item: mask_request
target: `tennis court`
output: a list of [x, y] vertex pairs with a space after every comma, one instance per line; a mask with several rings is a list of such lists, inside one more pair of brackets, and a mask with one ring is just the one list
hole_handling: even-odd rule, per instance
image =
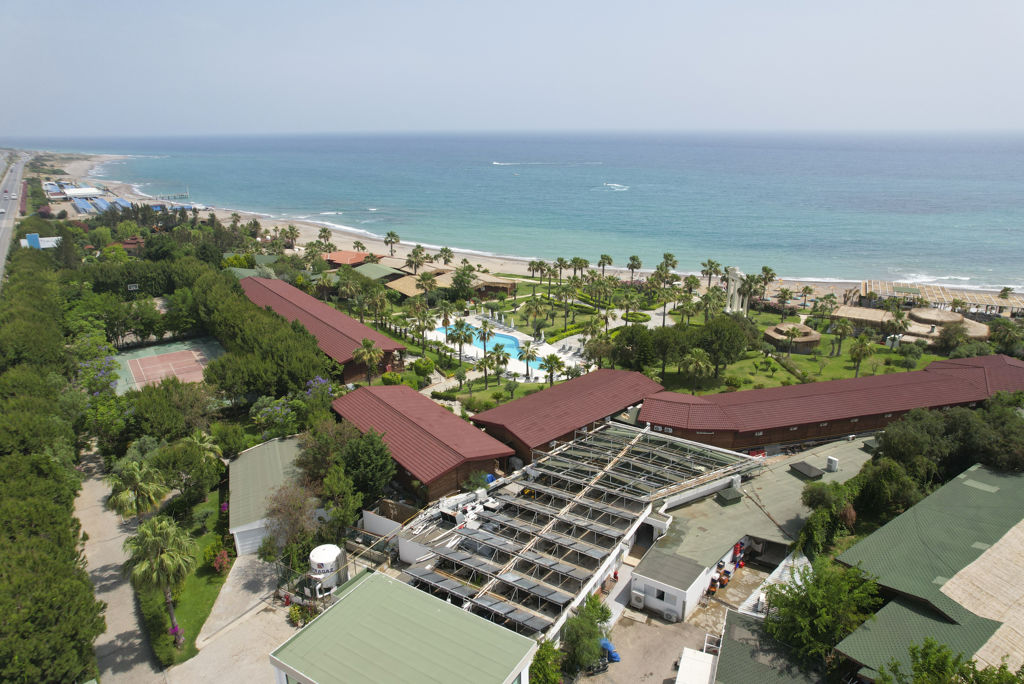
[[191, 340], [179, 341], [136, 349], [120, 354], [116, 358], [119, 365], [116, 391], [119, 395], [146, 385], [159, 383], [164, 378], [173, 376], [184, 382], [197, 382], [203, 380], [203, 368], [225, 351], [214, 338], [200, 338]]

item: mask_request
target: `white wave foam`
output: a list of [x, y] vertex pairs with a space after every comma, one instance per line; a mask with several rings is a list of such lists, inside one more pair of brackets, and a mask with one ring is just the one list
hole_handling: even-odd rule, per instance
[[369, 207], [368, 206], [367, 211], [374, 212], [378, 211], [378, 209], [373, 207]]
[[513, 166], [536, 165], [574, 166], [583, 165], [603, 165], [602, 161], [555, 161], [551, 162], [537, 161], [509, 162], [493, 161], [490, 163], [495, 166]]
[[130, 188], [131, 187], [134, 193], [142, 197], [149, 198], [153, 198], [154, 196], [147, 193], [142, 190], [143, 187], [150, 185], [149, 183], [139, 183], [137, 184], [131, 184]]
[[610, 191], [620, 192], [629, 190], [630, 186], [621, 184], [611, 183], [603, 183], [603, 187]]
[[344, 213], [340, 211], [326, 211], [324, 212], [319, 212], [319, 215], [341, 215]]

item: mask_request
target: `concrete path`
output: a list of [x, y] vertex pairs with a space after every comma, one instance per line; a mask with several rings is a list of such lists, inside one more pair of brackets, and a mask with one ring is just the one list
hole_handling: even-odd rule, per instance
[[143, 683], [165, 681], [160, 665], [153, 657], [131, 585], [121, 573], [121, 566], [127, 557], [122, 548], [124, 539], [134, 532], [134, 521], [124, 523], [116, 513], [105, 509], [104, 504], [110, 492], [109, 486], [102, 480], [102, 468], [99, 455], [87, 456], [82, 466], [87, 477], [75, 502], [75, 513], [88, 537], [84, 550], [87, 561], [87, 569], [94, 587], [96, 598], [107, 603], [105, 615], [107, 630], [96, 640], [94, 647], [103, 684], [120, 682]]
[[276, 586], [276, 573], [272, 565], [261, 561], [252, 553], [237, 558], [233, 565], [213, 607], [196, 640], [196, 647], [201, 650], [220, 634], [229, 629], [251, 612], [270, 603]]

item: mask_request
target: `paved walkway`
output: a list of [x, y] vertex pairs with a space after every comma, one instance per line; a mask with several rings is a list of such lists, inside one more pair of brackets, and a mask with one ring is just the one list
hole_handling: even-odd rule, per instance
[[248, 614], [263, 606], [270, 604], [276, 585], [276, 573], [272, 565], [261, 561], [253, 553], [236, 558], [215, 603], [196, 640], [196, 647], [201, 650], [216, 637], [235, 625]]
[[144, 630], [132, 587], [121, 572], [121, 566], [127, 557], [122, 548], [124, 539], [134, 532], [134, 521], [122, 522], [120, 516], [104, 508], [104, 503], [110, 492], [109, 486], [102, 480], [102, 467], [98, 455], [87, 456], [83, 466], [87, 476], [75, 502], [75, 513], [88, 537], [84, 550], [87, 561], [87, 569], [94, 587], [96, 598], [107, 603], [105, 615], [107, 630], [95, 642], [94, 647], [103, 684], [122, 682], [140, 683], [165, 681], [160, 665], [154, 658]]

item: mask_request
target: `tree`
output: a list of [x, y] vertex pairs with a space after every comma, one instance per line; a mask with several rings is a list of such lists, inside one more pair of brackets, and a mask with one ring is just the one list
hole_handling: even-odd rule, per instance
[[855, 366], [855, 377], [859, 377], [859, 370], [863, 361], [872, 356], [875, 352], [874, 342], [868, 334], [862, 334], [853, 341], [850, 351], [850, 357]]
[[607, 254], [601, 254], [598, 261], [598, 265], [601, 269], [602, 276], [606, 275], [605, 274], [605, 267], [613, 264], [613, 260], [611, 256]]
[[780, 323], [785, 322], [786, 314], [786, 307], [789, 301], [793, 298], [793, 293], [789, 288], [781, 287], [776, 294], [776, 297], [780, 303], [781, 315]]
[[396, 231], [388, 231], [385, 236], [384, 241], [385, 246], [389, 247], [390, 251], [390, 256], [394, 257], [394, 246], [400, 243], [400, 238]]
[[814, 294], [814, 288], [809, 285], [804, 285], [801, 289], [799, 294], [802, 296], [802, 307], [805, 308], [807, 307], [807, 297]]
[[769, 635], [790, 646], [794, 655], [808, 665], [833, 665], [833, 648], [872, 615], [882, 602], [877, 594], [878, 586], [857, 567], [843, 567], [822, 554], [816, 558], [811, 565], [795, 570], [789, 582], [770, 584], [766, 591], [768, 611], [764, 621], [764, 629]]
[[371, 504], [379, 498], [384, 488], [393, 478], [395, 471], [395, 463], [391, 456], [390, 449], [376, 430], [370, 429], [359, 438], [350, 440], [342, 450], [342, 458], [346, 472], [352, 479], [356, 487], [363, 495], [365, 503]]
[[225, 468], [220, 459], [208, 452], [204, 451], [189, 440], [183, 439], [159, 449], [151, 456], [150, 463], [161, 473], [164, 483], [177, 489], [184, 498], [191, 502], [203, 501], [212, 487], [217, 484]]
[[437, 289], [438, 285], [434, 274], [426, 271], [422, 274], [419, 274], [415, 284], [417, 289], [423, 292], [424, 296]]
[[562, 681], [561, 666], [564, 654], [554, 646], [550, 640], [542, 640], [535, 654], [529, 670], [529, 681], [535, 684], [558, 684]]
[[306, 482], [315, 489], [323, 482], [332, 466], [340, 460], [342, 451], [348, 442], [359, 437], [360, 433], [356, 427], [348, 421], [343, 420], [339, 422], [332, 417], [328, 416], [313, 425], [299, 437], [299, 452], [295, 458], [294, 465], [304, 475]]
[[961, 653], [954, 655], [948, 646], [941, 644], [931, 637], [926, 637], [924, 643], [920, 646], [913, 644], [908, 649], [910, 660], [910, 673], [904, 672], [901, 663], [893, 658], [887, 666], [883, 666], [876, 681], [880, 684], [914, 684], [918, 683], [953, 684], [1018, 684], [1024, 680], [1024, 665], [1015, 672], [1011, 672], [1005, 662], [998, 667], [988, 666], [979, 670], [975, 662]]
[[714, 367], [714, 375], [718, 375], [723, 367], [738, 360], [746, 348], [748, 340], [743, 328], [731, 316], [719, 316], [714, 318], [701, 329], [697, 342], [698, 346], [707, 352], [708, 356]]
[[685, 372], [692, 377], [691, 393], [696, 394], [697, 386], [700, 379], [710, 376], [715, 370], [714, 366], [708, 354], [704, 349], [698, 347], [690, 350], [682, 360], [682, 366]]
[[766, 295], [767, 289], [771, 283], [775, 281], [777, 277], [775, 271], [768, 266], [762, 266], [760, 277], [759, 276], [761, 287], [761, 295], [762, 299]]
[[451, 328], [449, 338], [451, 342], [458, 345], [459, 364], [462, 365], [463, 349], [465, 344], [472, 344], [474, 337], [473, 328], [463, 318], [457, 318]]
[[800, 331], [795, 326], [791, 326], [784, 331], [784, 335], [787, 341], [787, 357], [791, 357], [792, 346], [795, 339], [800, 336]]
[[707, 288], [711, 288], [711, 280], [713, 276], [717, 276], [722, 274], [722, 269], [720, 263], [711, 259], [709, 259], [702, 263], [702, 269], [700, 273], [708, 278]]
[[140, 523], [135, 535], [129, 536], [124, 543], [124, 550], [130, 555], [124, 566], [135, 589], [155, 589], [163, 593], [174, 636], [175, 646], [180, 649], [184, 646], [184, 634], [176, 619], [172, 591], [177, 587], [196, 569], [198, 548], [196, 542], [168, 516], [157, 516]]
[[648, 328], [640, 324], [635, 324], [621, 328], [614, 339], [612, 357], [614, 362], [628, 369], [636, 371], [643, 371], [644, 367], [655, 360], [655, 351], [652, 340], [652, 333]]
[[540, 365], [541, 370], [547, 373], [549, 378], [549, 387], [554, 385], [553, 384], [555, 376], [564, 369], [564, 363], [560, 357], [555, 353], [551, 353], [542, 359]]
[[496, 375], [500, 375], [506, 369], [511, 358], [510, 353], [505, 348], [504, 344], [496, 344], [491, 353], [492, 362]]
[[1024, 327], [1018, 322], [1009, 319], [1001, 318], [996, 318], [989, 322], [990, 334], [991, 341], [996, 344], [999, 351], [1005, 354], [1014, 354], [1024, 339]]
[[853, 324], [849, 319], [843, 318], [839, 318], [833, 326], [833, 333], [838, 336], [838, 348], [836, 354], [837, 356], [841, 356], [842, 352], [842, 345], [845, 338], [853, 334], [854, 330]]
[[311, 536], [317, 527], [316, 511], [316, 498], [309, 488], [297, 482], [289, 482], [282, 485], [269, 496], [266, 509], [267, 529], [276, 542], [282, 547], [286, 547], [301, 539]]
[[596, 664], [600, 660], [601, 650], [600, 641], [602, 634], [597, 624], [592, 620], [582, 615], [577, 615], [567, 619], [563, 628], [563, 643], [567, 651], [565, 659], [569, 666], [577, 671]]
[[438, 256], [442, 261], [445, 266], [449, 265], [454, 259], [454, 253], [452, 249], [446, 246], [442, 246], [438, 252]]
[[[486, 319], [481, 321], [479, 329], [476, 336], [480, 341], [482, 346], [484, 359], [487, 359], [487, 343], [494, 335], [494, 331], [493, 324]], [[484, 374], [485, 390], [488, 384], [488, 377], [487, 373], [489, 364], [485, 363], [482, 366]]]
[[635, 272], [642, 268], [642, 261], [638, 256], [634, 255], [629, 257], [627, 268], [630, 272], [630, 278], [631, 282], [635, 280]]
[[372, 383], [372, 375], [378, 368], [384, 356], [384, 351], [372, 340], [368, 338], [364, 338], [361, 342], [360, 346], [353, 350], [353, 360], [357, 363], [365, 366], [368, 386]]
[[352, 479], [347, 476], [342, 462], [336, 462], [329, 469], [323, 483], [324, 502], [331, 522], [335, 529], [336, 537], [340, 538], [345, 528], [353, 524], [359, 516], [363, 500], [363, 495], [357, 491]]
[[364, 243], [359, 240], [353, 240], [353, 250], [357, 252], [362, 253], [367, 252], [368, 250]]
[[153, 510], [170, 491], [164, 483], [162, 475], [148, 463], [136, 461], [128, 461], [118, 472], [109, 474], [105, 479], [111, 486], [112, 491], [106, 503], [107, 507], [114, 510], [123, 517], [135, 516], [141, 524], [143, 514]]
[[531, 368], [530, 364], [538, 359], [538, 354], [533, 342], [529, 341], [524, 341], [520, 346], [517, 355], [518, 360], [523, 362], [526, 366], [526, 374], [528, 383], [531, 379]]
[[508, 392], [510, 401], [514, 398], [514, 394], [520, 383], [513, 377], [506, 381], [503, 386], [506, 392]]
[[1000, 291], [998, 296], [1002, 299], [1009, 299], [1010, 294], [1014, 293], [1014, 288], [1010, 287], [1003, 287]]

